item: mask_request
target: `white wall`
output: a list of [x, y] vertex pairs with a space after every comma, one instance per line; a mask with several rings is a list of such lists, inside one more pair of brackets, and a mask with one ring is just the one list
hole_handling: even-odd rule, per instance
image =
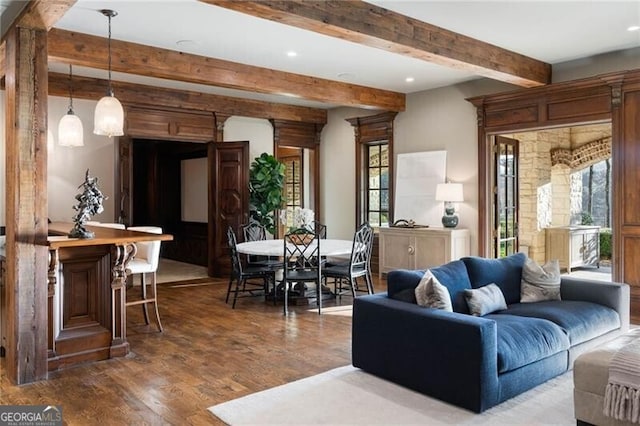
[[[513, 86], [489, 80], [478, 80], [471, 82], [407, 95], [406, 111], [399, 113], [394, 121], [394, 154], [440, 150], [447, 150], [447, 177], [453, 182], [464, 183], [465, 202], [458, 205], [460, 226], [471, 230], [473, 251], [475, 252], [477, 233], [477, 189], [478, 185], [477, 166], [477, 125], [475, 107], [464, 98], [478, 95], [513, 89]], [[344, 119], [354, 117], [372, 115], [376, 111], [348, 108], [330, 110], [328, 122], [322, 133], [322, 148], [321, 171], [323, 216], [332, 238], [351, 238], [355, 229], [355, 145], [354, 128]]]
[[181, 161], [181, 221], [192, 222], [208, 223], [208, 158], [204, 158], [187, 159]]
[[114, 183], [115, 177], [115, 138], [93, 135], [93, 114], [97, 101], [79, 100], [74, 100], [74, 110], [83, 123], [84, 135], [84, 147], [65, 147], [57, 145], [57, 131], [59, 119], [68, 111], [68, 98], [49, 96], [48, 101], [48, 127], [49, 131], [48, 156], [48, 202], [49, 218], [53, 221], [71, 221], [75, 211], [72, 207], [76, 204], [75, 195], [79, 192], [78, 188], [84, 181], [86, 169], [90, 169], [90, 175], [98, 178], [98, 185], [102, 192], [108, 197], [104, 202], [104, 211], [90, 219], [103, 222], [114, 222], [116, 219]]
[[345, 119], [375, 114], [375, 111], [352, 108], [337, 108], [328, 111], [328, 122], [323, 129], [321, 136], [320, 180], [320, 199], [323, 221], [327, 226], [327, 237], [334, 238], [351, 239], [356, 228], [355, 217], [355, 140], [354, 127]]
[[636, 69], [640, 68], [640, 47], [637, 48], [603, 54], [558, 64], [553, 66], [552, 78], [553, 82], [560, 82], [574, 80], [611, 72]]
[[269, 154], [273, 154], [273, 128], [271, 124], [268, 120], [255, 118], [235, 116], [229, 118], [225, 121], [223, 141], [250, 141], [250, 161], [261, 155], [264, 151]]

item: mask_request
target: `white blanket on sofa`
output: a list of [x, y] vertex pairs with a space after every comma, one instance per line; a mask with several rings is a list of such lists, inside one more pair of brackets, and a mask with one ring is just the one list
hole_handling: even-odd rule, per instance
[[604, 415], [618, 420], [636, 423], [640, 423], [640, 339], [637, 339], [618, 350], [610, 362], [608, 383], [605, 391], [604, 408]]

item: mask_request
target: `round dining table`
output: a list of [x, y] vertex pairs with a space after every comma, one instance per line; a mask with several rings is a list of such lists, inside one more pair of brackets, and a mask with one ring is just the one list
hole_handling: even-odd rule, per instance
[[[237, 251], [244, 254], [265, 256], [280, 257], [284, 256], [284, 239], [272, 239], [270, 240], [262, 240], [245, 242], [237, 244]], [[353, 240], [327, 239], [320, 239], [320, 256], [348, 256], [352, 253]], [[313, 250], [313, 243], [312, 244], [309, 249]]]

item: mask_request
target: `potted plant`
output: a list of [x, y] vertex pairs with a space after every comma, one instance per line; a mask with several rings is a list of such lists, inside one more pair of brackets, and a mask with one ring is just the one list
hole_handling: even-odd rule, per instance
[[276, 226], [275, 211], [283, 206], [284, 198], [285, 166], [272, 155], [263, 153], [251, 163], [249, 188], [250, 194], [250, 214], [251, 220], [258, 222], [270, 233], [275, 234]]

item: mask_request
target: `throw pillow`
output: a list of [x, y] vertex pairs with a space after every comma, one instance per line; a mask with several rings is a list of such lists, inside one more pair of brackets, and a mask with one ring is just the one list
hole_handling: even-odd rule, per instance
[[470, 313], [475, 316], [483, 316], [496, 311], [506, 309], [507, 307], [504, 296], [500, 288], [495, 283], [491, 283], [480, 288], [465, 290], [465, 296]]
[[560, 300], [560, 269], [558, 260], [553, 260], [548, 262], [541, 266], [531, 259], [527, 259], [523, 268], [521, 288], [521, 302], [526, 303], [550, 300]]
[[434, 308], [444, 310], [449, 312], [453, 311], [451, 299], [448, 289], [438, 281], [438, 279], [432, 274], [430, 270], [427, 270], [417, 287], [415, 289], [415, 293], [417, 304], [421, 306]]

